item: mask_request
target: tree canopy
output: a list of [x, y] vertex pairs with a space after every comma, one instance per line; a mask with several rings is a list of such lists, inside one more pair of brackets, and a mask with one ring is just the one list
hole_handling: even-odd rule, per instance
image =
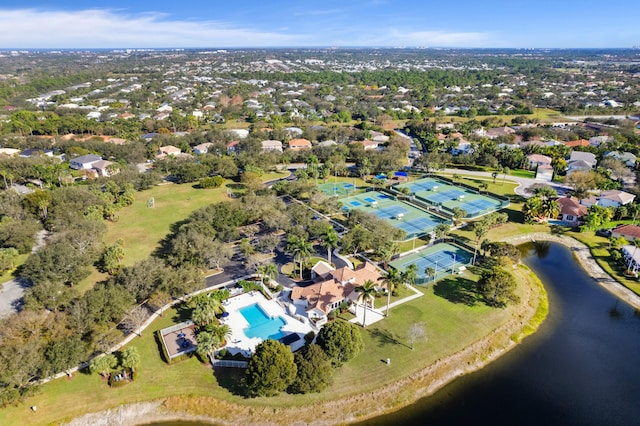
[[329, 357], [333, 366], [338, 367], [359, 355], [364, 349], [364, 343], [359, 328], [352, 323], [340, 320], [336, 320], [323, 326], [317, 337], [317, 343]]
[[246, 391], [249, 396], [274, 396], [281, 392], [286, 390], [295, 380], [297, 372], [297, 367], [294, 361], [294, 356], [289, 347], [275, 340], [268, 339], [259, 344], [249, 362], [245, 375], [245, 383]]

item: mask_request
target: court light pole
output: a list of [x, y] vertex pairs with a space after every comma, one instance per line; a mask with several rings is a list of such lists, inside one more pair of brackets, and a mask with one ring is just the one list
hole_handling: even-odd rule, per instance
[[453, 261], [452, 265], [451, 274], [454, 274], [454, 271], [456, 259], [455, 252], [453, 255]]

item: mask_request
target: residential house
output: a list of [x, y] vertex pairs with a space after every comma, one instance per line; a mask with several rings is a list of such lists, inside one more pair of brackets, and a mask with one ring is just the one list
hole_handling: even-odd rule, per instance
[[13, 156], [20, 153], [20, 151], [19, 149], [11, 148], [0, 148], [0, 155]]
[[271, 152], [269, 151], [283, 152], [283, 146], [281, 141], [273, 140], [265, 140], [261, 142], [263, 152]]
[[160, 134], [158, 133], [146, 133], [142, 135], [141, 138], [145, 140], [145, 141], [149, 141], [153, 139]]
[[110, 167], [113, 163], [113, 162], [105, 160], [100, 160], [92, 164], [92, 170], [95, 170], [98, 175], [104, 177], [108, 177], [112, 175], [117, 173], [117, 170], [115, 170]]
[[365, 140], [361, 141], [353, 141], [349, 143], [354, 144], [360, 144], [362, 145], [364, 150], [374, 150], [379, 148], [380, 143], [375, 141], [369, 140]]
[[572, 224], [577, 224], [582, 218], [588, 214], [588, 210], [586, 206], [580, 204], [579, 200], [575, 198], [569, 196], [567, 197], [561, 197], [556, 200], [560, 208], [558, 219]]
[[227, 150], [227, 154], [231, 155], [232, 154], [236, 154], [240, 151], [239, 142], [240, 141], [230, 141], [226, 146]]
[[227, 130], [227, 132], [233, 134], [233, 136], [239, 138], [239, 139], [243, 139], [247, 138], [249, 134], [249, 130], [245, 129], [231, 129]]
[[596, 157], [593, 153], [578, 151], [572, 151], [570, 158], [568, 161], [567, 175], [577, 171], [589, 171], [594, 169], [597, 163]]
[[603, 144], [605, 144], [613, 140], [613, 137], [609, 136], [594, 136], [589, 139], [589, 142], [591, 146], [595, 146], [597, 147]]
[[169, 146], [161, 146], [159, 149], [160, 155], [167, 155], [176, 156], [180, 154], [182, 152], [181, 149], [176, 147], [172, 145], [167, 145]]
[[504, 127], [496, 128], [490, 128], [486, 130], [486, 136], [490, 139], [494, 139], [501, 136], [508, 136], [516, 133], [517, 132], [513, 129], [507, 126], [502, 126]]
[[527, 161], [528, 168], [533, 170], [541, 166], [550, 166], [552, 161], [551, 157], [539, 154], [531, 154], [526, 157]]
[[635, 197], [635, 195], [619, 190], [607, 190], [602, 192], [598, 195], [592, 195], [580, 201], [584, 206], [589, 207], [592, 205], [596, 205], [604, 207], [618, 207], [622, 205], [626, 205], [632, 203]]
[[70, 160], [70, 168], [77, 170], [91, 170], [94, 164], [103, 160], [100, 156], [92, 154], [89, 154], [77, 157]]
[[319, 278], [324, 280], [335, 268], [328, 263], [323, 261], [319, 261], [311, 268], [311, 278], [315, 280]]
[[620, 225], [611, 231], [611, 236], [616, 238], [623, 237], [629, 241], [634, 241], [640, 238], [640, 226], [631, 224]]
[[624, 163], [628, 167], [635, 167], [637, 159], [634, 154], [629, 152], [612, 151], [603, 155], [606, 157], [610, 157], [620, 161]]
[[326, 141], [322, 141], [317, 144], [320, 147], [327, 147], [336, 146], [337, 144], [337, 142], [333, 140], [324, 140]]
[[304, 287], [294, 287], [291, 294], [291, 299], [295, 305], [304, 307], [308, 317], [315, 320], [326, 320], [328, 314], [339, 307], [344, 302], [353, 302], [358, 299], [355, 288], [362, 285], [369, 280], [378, 283], [381, 275], [376, 266], [368, 262], [360, 264], [355, 270], [345, 267], [337, 269], [330, 269], [323, 265], [316, 271], [317, 283]]
[[291, 150], [298, 151], [304, 149], [310, 149], [312, 148], [312, 144], [309, 140], [302, 138], [299, 138], [295, 139], [291, 139], [289, 142], [289, 147]]
[[208, 149], [214, 144], [210, 142], [206, 142], [208, 143], [203, 143], [195, 146], [193, 147], [193, 151], [194, 153], [199, 155], [208, 153]]

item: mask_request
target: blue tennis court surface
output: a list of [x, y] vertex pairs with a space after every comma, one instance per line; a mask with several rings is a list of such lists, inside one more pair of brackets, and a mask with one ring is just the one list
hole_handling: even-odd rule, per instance
[[386, 199], [392, 199], [394, 198], [390, 196], [385, 194], [380, 194], [376, 197], [383, 200]]
[[345, 188], [350, 188], [354, 187], [354, 185], [350, 183], [344, 183], [343, 186]]
[[350, 204], [355, 207], [358, 207], [362, 205], [359, 201], [353, 200], [355, 201], [351, 201]]
[[453, 189], [452, 190], [442, 191], [444, 192], [430, 194], [427, 198], [428, 200], [440, 203], [451, 200], [457, 200], [460, 196], [464, 196], [465, 192]]
[[419, 191], [428, 191], [432, 189], [433, 187], [437, 187], [439, 185], [435, 182], [428, 181], [426, 182], [417, 182], [410, 185], [410, 191], [414, 193], [418, 192]]
[[404, 208], [399, 206], [389, 206], [391, 207], [382, 208], [374, 212], [378, 217], [383, 218], [389, 218], [397, 216], [399, 214], [404, 214], [408, 211]]
[[377, 202], [376, 201], [376, 200], [372, 198], [368, 197], [367, 197], [363, 199], [365, 200], [365, 201], [369, 203]]
[[405, 221], [398, 224], [398, 228], [399, 227], [409, 234], [414, 234], [427, 231], [439, 224], [439, 222], [425, 218], [415, 218], [417, 219], [409, 220]]
[[417, 270], [423, 272], [428, 268], [433, 268], [436, 274], [446, 269], [453, 270], [457, 265], [460, 266], [468, 264], [470, 258], [461, 255], [449, 250], [444, 250], [431, 254], [425, 255], [414, 261], [409, 261], [401, 265], [405, 268], [412, 264], [416, 264]]

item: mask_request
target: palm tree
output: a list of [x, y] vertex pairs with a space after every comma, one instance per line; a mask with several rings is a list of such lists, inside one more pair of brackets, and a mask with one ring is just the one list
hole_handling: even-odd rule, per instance
[[278, 273], [278, 269], [276, 265], [273, 263], [267, 263], [263, 265], [263, 270], [264, 278], [268, 278], [267, 282], [268, 282], [276, 277]]
[[481, 225], [480, 222], [476, 222], [474, 226], [474, 233], [476, 237], [476, 244], [474, 252], [473, 263], [474, 264], [475, 264], [477, 253], [479, 247], [481, 242], [487, 234], [488, 232], [488, 227], [484, 225]]
[[228, 337], [230, 337], [232, 333], [232, 331], [229, 325], [227, 324], [220, 324], [222, 325], [214, 326], [208, 331], [218, 339], [220, 343], [218, 344], [222, 345]]
[[196, 339], [197, 343], [197, 347], [196, 352], [201, 359], [206, 359], [207, 355], [220, 345], [221, 341], [214, 333], [205, 331], [200, 331], [197, 335]]
[[459, 207], [456, 207], [452, 210], [453, 214], [453, 220], [455, 224], [458, 224], [461, 220], [462, 218], [466, 217], [467, 213], [465, 210]]
[[395, 289], [399, 285], [402, 283], [402, 278], [400, 273], [395, 269], [390, 269], [385, 276], [381, 277], [380, 279], [386, 287], [387, 291], [387, 301], [386, 316], [389, 316], [389, 312], [390, 298], [391, 294]]
[[479, 187], [479, 192], [487, 191], [488, 187], [488, 184], [485, 182], [483, 182], [479, 184], [478, 189]]
[[198, 301], [192, 313], [192, 321], [199, 327], [205, 327], [209, 325], [214, 323], [217, 319], [216, 315], [221, 311], [221, 305], [219, 301], [213, 298], [206, 297], [206, 299], [198, 300]]
[[287, 246], [287, 251], [293, 255], [299, 262], [300, 279], [302, 279], [302, 275], [303, 269], [302, 265], [303, 263], [303, 259], [306, 259], [311, 253], [313, 248], [312, 243], [303, 239], [299, 237], [294, 236], [289, 239]]
[[410, 264], [401, 275], [402, 279], [403, 280], [401, 281], [407, 285], [414, 285], [417, 277], [417, 265], [415, 264]]
[[543, 217], [548, 218], [555, 218], [559, 214], [560, 210], [559, 204], [555, 200], [551, 199], [544, 199], [540, 208], [540, 213]]
[[424, 272], [428, 278], [432, 278], [434, 282], [435, 280], [435, 269], [431, 267], [427, 267]]
[[321, 245], [327, 249], [327, 255], [328, 263], [331, 264], [331, 256], [332, 250], [338, 247], [338, 235], [334, 228], [330, 226], [327, 230], [322, 237]]
[[121, 365], [125, 368], [131, 370], [133, 373], [140, 363], [141, 359], [138, 351], [136, 347], [129, 346], [121, 352]]
[[366, 280], [363, 285], [355, 287], [355, 291], [359, 293], [357, 300], [358, 303], [362, 302], [364, 306], [363, 323], [363, 328], [366, 327], [366, 317], [367, 305], [368, 301], [373, 299], [377, 291], [375, 287], [375, 283], [371, 280]]
[[450, 225], [449, 225], [445, 223], [441, 223], [436, 226], [435, 230], [435, 234], [436, 240], [439, 240], [447, 238], [446, 237], [450, 231]]

